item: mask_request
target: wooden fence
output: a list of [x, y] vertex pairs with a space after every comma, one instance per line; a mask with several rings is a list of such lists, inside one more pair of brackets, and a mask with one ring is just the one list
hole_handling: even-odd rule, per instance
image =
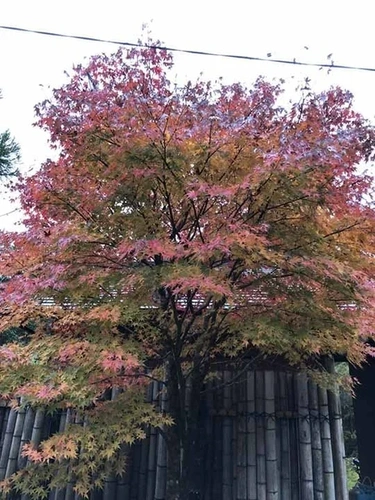
[[[347, 500], [346, 478], [342, 426], [338, 394], [317, 386], [303, 374], [289, 371], [257, 370], [248, 371], [240, 376], [234, 372], [224, 370], [213, 375], [205, 386], [200, 413], [200, 432], [201, 452], [197, 457], [197, 470], [203, 472], [202, 494], [190, 497], [203, 500]], [[152, 428], [147, 428], [145, 439], [130, 447], [127, 473], [122, 477], [108, 478], [103, 491], [92, 492], [92, 500], [165, 500], [167, 480], [168, 451], [163, 434]], [[26, 465], [21, 453], [22, 446], [31, 440], [36, 445], [44, 438], [74, 422], [75, 416], [70, 412], [52, 417], [31, 409], [18, 412], [3, 406], [0, 410], [1, 447], [0, 462], [0, 480]], [[168, 409], [162, 383], [152, 382], [146, 398], [162, 411]], [[68, 484], [64, 490], [51, 492], [48, 500], [77, 500], [72, 484]]]

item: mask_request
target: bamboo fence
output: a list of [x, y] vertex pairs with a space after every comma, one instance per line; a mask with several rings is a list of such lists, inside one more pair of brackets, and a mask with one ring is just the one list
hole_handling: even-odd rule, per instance
[[[282, 370], [258, 369], [240, 374], [227, 368], [212, 375], [203, 391], [200, 431], [205, 448], [202, 455], [203, 487], [201, 495], [191, 497], [203, 500], [347, 500], [346, 478], [340, 402], [337, 393], [318, 386], [303, 373]], [[122, 477], [113, 475], [107, 478], [103, 491], [94, 490], [90, 500], [165, 500], [168, 476], [168, 448], [164, 432], [148, 426], [145, 430], [146, 438], [129, 448], [125, 446], [122, 451], [128, 454], [127, 471]], [[4, 405], [0, 407], [0, 481], [28, 464], [21, 452], [22, 446], [31, 441], [36, 447], [44, 437], [63, 430], [69, 425], [87, 425], [79, 416], [69, 411], [55, 417], [29, 408], [17, 411]], [[146, 396], [161, 412], [169, 411], [165, 383], [155, 381], [150, 384]], [[48, 500], [79, 500], [71, 482], [64, 489], [51, 492]], [[23, 496], [14, 500], [28, 500]], [[116, 397], [116, 390], [110, 397]]]

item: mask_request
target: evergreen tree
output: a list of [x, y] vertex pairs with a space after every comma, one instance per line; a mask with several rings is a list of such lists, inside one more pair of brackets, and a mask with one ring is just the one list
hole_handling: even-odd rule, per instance
[[[0, 133], [0, 177], [14, 175], [17, 173], [17, 169], [15, 167], [16, 162], [20, 160], [20, 150], [19, 146], [10, 133], [8, 129], [5, 131]], [[0, 92], [0, 94], [0, 100], [2, 97]]]

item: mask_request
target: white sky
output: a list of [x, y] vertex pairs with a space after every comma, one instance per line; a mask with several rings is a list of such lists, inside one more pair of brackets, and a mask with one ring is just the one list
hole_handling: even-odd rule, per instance
[[[83, 0], [2, 0], [0, 24], [25, 28], [101, 38], [136, 42], [141, 35], [142, 23], [150, 23], [153, 36], [170, 46], [189, 49], [240, 54], [264, 57], [270, 52], [274, 58], [326, 63], [328, 54], [332, 53], [335, 64], [375, 67], [373, 24], [374, 0], [317, 0], [313, 2], [301, 0], [232, 0], [226, 3], [210, 0], [191, 0], [182, 2], [178, 0], [109, 0], [103, 1]], [[22, 171], [37, 168], [50, 154], [44, 133], [32, 127], [34, 104], [50, 96], [51, 88], [58, 87], [65, 81], [64, 70], [69, 71], [74, 64], [95, 53], [116, 51], [117, 46], [0, 30], [0, 86], [4, 98], [0, 102], [0, 132], [8, 127], [22, 147]], [[313, 89], [319, 90], [338, 84], [352, 91], [355, 96], [357, 109], [373, 121], [375, 114], [375, 100], [372, 95], [375, 84], [375, 74], [333, 69], [329, 74], [324, 70], [200, 56], [175, 54], [176, 65], [174, 71], [180, 78], [193, 78], [202, 72], [209, 78], [223, 77], [228, 82], [240, 80], [250, 85], [260, 73], [269, 78], [285, 78], [292, 98], [296, 82], [307, 76], [311, 78]], [[2, 215], [12, 210], [5, 193], [0, 193], [0, 228], [12, 228], [20, 213]]]

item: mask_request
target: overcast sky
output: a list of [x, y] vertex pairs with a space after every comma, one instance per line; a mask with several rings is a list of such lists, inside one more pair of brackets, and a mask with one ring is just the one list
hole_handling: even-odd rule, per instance
[[[132, 1], [110, 0], [99, 2], [84, 0], [7, 0], [2, 0], [0, 24], [31, 29], [134, 42], [140, 37], [142, 24], [149, 23], [154, 37], [172, 47], [264, 57], [270, 52], [274, 58], [326, 63], [330, 53], [335, 64], [375, 67], [373, 31], [373, 1], [367, 0], [348, 1], [328, 0], [303, 1], [299, 0], [232, 0], [226, 3], [209, 0], [157, 0]], [[64, 70], [69, 71], [74, 64], [95, 53], [116, 51], [116, 46], [112, 45], [8, 31], [0, 29], [0, 86], [4, 97], [0, 104], [0, 131], [9, 128], [22, 147], [22, 170], [36, 169], [50, 154], [46, 138], [42, 132], [32, 127], [34, 104], [50, 96], [51, 89], [65, 82]], [[250, 85], [260, 73], [268, 78], [284, 78], [291, 97], [297, 82], [306, 76], [311, 77], [313, 89], [319, 90], [338, 84], [352, 91], [355, 96], [357, 109], [373, 121], [375, 116], [375, 102], [373, 95], [375, 84], [375, 73], [332, 70], [328, 75], [326, 70], [219, 58], [176, 54], [174, 72], [181, 82], [184, 78], [193, 78], [202, 72], [209, 78], [223, 77], [227, 82], [241, 81]], [[19, 215], [3, 215], [12, 209], [5, 194], [0, 194], [0, 227], [12, 228]]]

